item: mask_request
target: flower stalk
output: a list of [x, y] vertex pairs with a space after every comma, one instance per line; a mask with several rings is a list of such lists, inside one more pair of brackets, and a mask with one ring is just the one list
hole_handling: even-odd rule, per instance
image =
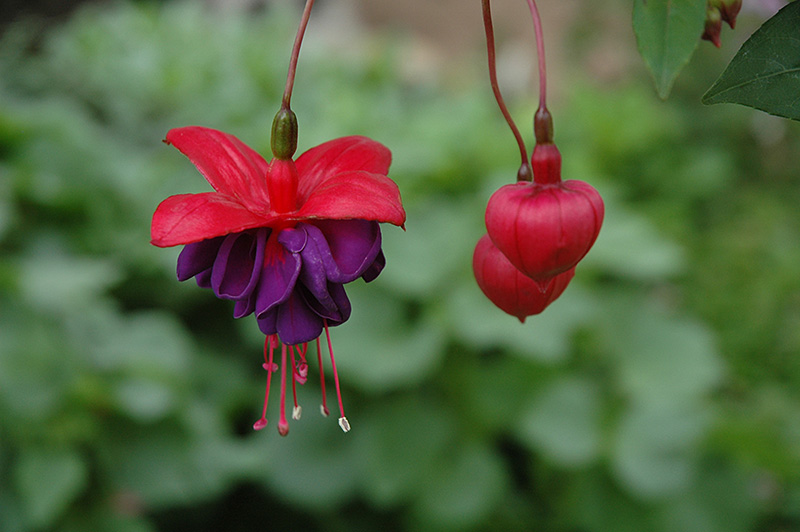
[[302, 15], [291, 53], [286, 83], [280, 108], [273, 121], [271, 133], [271, 149], [275, 158], [284, 161], [290, 161], [297, 150], [298, 128], [296, 115], [291, 109], [291, 100], [296, 74], [300, 50], [309, 19], [314, 0], [307, 0]]
[[535, 0], [527, 0], [528, 5], [533, 19], [537, 52], [539, 77], [539, 109], [546, 109], [546, 70], [543, 34], [541, 19]]
[[300, 24], [296, 35], [291, 54], [287, 78], [281, 105], [281, 109], [289, 110], [292, 93], [296, 74], [297, 66], [301, 45], [310, 16], [311, 10], [313, 8], [314, 0], [307, 0], [302, 14]]
[[513, 119], [505, 103], [500, 90], [497, 78], [496, 65], [496, 52], [494, 34], [491, 12], [490, 0], [482, 0], [482, 7], [484, 27], [485, 31], [490, 81], [493, 93], [499, 107], [515, 138], [519, 148], [521, 157], [521, 165], [518, 172], [518, 181], [532, 181], [532, 174], [525, 144], [520, 132]]

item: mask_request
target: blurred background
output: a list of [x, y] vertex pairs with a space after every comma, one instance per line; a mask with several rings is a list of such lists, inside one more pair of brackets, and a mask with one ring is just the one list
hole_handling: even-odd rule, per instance
[[[551, 103], [566, 178], [586, 180], [602, 192], [607, 212], [603, 232], [568, 289], [546, 312], [521, 323], [490, 305], [471, 277], [471, 251], [483, 231], [483, 212], [490, 193], [516, 176], [518, 150], [492, 98], [486, 71], [479, 1], [318, 0], [304, 44], [293, 101], [300, 123], [300, 151], [343, 134], [363, 134], [385, 143], [395, 154], [391, 175], [400, 186], [408, 213], [407, 231], [384, 227], [387, 267], [375, 283], [348, 285], [354, 316], [332, 332], [351, 432], [344, 436], [334, 419], [315, 415], [320, 396], [316, 365], [298, 394], [307, 414], [281, 439], [273, 427], [254, 433], [264, 387], [261, 336], [253, 319], [233, 320], [231, 304], [174, 277], [178, 250], [149, 246], [151, 212], [168, 195], [210, 189], [185, 156], [159, 142], [171, 127], [197, 124], [229, 131], [266, 155], [272, 117], [278, 108], [300, 5], [296, 2], [3, 2], [0, 26], [0, 531], [229, 532], [260, 530], [344, 531], [793, 532], [800, 530], [800, 134], [799, 125], [737, 106], [702, 107], [699, 98], [746, 39], [777, 7], [747, 0], [736, 31], [723, 30], [721, 51], [703, 41], [666, 102], [659, 100], [635, 48], [628, 0], [541, 2], [547, 45]], [[528, 143], [537, 97], [533, 35], [525, 2], [495, 2], [501, 85]]]

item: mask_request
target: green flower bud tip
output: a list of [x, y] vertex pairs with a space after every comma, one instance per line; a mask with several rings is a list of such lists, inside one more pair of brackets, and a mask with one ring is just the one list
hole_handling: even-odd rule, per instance
[[297, 118], [294, 112], [287, 108], [281, 108], [274, 118], [271, 133], [271, 149], [275, 158], [283, 160], [291, 160], [297, 148], [298, 128]]

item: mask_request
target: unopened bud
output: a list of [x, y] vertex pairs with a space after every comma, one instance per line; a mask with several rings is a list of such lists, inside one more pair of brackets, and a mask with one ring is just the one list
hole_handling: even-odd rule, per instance
[[703, 40], [707, 40], [713, 43], [718, 48], [721, 46], [720, 35], [722, 27], [722, 19], [721, 12], [716, 6], [709, 5], [706, 12], [705, 30], [701, 37]]
[[726, 22], [732, 29], [735, 28], [736, 19], [742, 6], [742, 0], [721, 0], [719, 8], [722, 20]]

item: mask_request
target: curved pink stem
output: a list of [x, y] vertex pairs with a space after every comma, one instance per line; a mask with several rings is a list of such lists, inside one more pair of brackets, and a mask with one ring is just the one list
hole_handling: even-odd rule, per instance
[[286, 84], [282, 100], [282, 108], [286, 109], [290, 109], [290, 103], [296, 72], [300, 49], [306, 28], [310, 17], [310, 13], [313, 6], [314, 0], [307, 0], [304, 9], [294, 43], [291, 55]]
[[526, 149], [524, 141], [508, 110], [500, 91], [496, 70], [496, 53], [490, 3], [490, 0], [482, 0], [482, 6], [484, 26], [485, 30], [490, 79], [492, 90], [499, 107], [515, 138], [519, 148], [522, 161], [518, 174], [518, 180], [525, 180], [530, 181], [532, 178]]
[[540, 101], [540, 108], [546, 108], [546, 73], [543, 32], [541, 20], [535, 0], [527, 0], [531, 14], [533, 19], [537, 49], [538, 65], [539, 74], [540, 94], [539, 103]]

